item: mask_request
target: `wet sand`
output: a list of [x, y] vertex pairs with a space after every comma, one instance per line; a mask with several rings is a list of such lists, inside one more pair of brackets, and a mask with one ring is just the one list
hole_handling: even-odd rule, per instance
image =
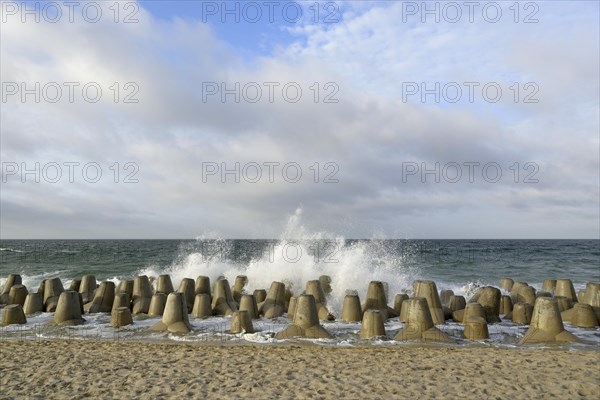
[[466, 398], [471, 399], [600, 398], [600, 351], [568, 351], [561, 349], [498, 349], [494, 348], [370, 347], [335, 348], [312, 345], [251, 345], [173, 344], [107, 341], [21, 341], [5, 340], [0, 343], [0, 397], [8, 399], [32, 398], [37, 399], [93, 398], [190, 399], [238, 399], [343, 399]]

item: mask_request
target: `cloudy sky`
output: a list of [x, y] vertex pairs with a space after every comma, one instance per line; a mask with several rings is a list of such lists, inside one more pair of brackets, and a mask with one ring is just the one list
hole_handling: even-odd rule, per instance
[[288, 217], [299, 212], [307, 232], [326, 232], [351, 238], [596, 238], [600, 237], [599, 163], [599, 2], [588, 1], [480, 2], [468, 9], [463, 3], [429, 2], [425, 11], [421, 2], [239, 2], [163, 1], [84, 2], [72, 9], [61, 3], [2, 2], [1, 36], [1, 238], [187, 238], [213, 236], [232, 238], [279, 238]]

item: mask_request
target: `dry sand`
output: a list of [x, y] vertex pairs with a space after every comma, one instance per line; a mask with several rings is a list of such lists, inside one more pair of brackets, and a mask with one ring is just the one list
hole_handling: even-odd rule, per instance
[[307, 345], [247, 345], [167, 344], [134, 342], [16, 341], [5, 340], [0, 343], [0, 394], [1, 398], [64, 399], [78, 398], [213, 399], [247, 398], [252, 399], [389, 399], [418, 398], [521, 399], [548, 398], [572, 399], [583, 398], [600, 399], [600, 351], [570, 351], [550, 349], [500, 349], [473, 347], [465, 348], [397, 347], [390, 348], [374, 347], [335, 348]]

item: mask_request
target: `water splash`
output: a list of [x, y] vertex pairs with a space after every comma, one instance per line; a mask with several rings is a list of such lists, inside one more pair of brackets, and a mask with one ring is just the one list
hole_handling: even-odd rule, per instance
[[246, 289], [251, 292], [255, 289], [268, 289], [272, 281], [283, 281], [295, 296], [300, 294], [308, 280], [318, 279], [320, 275], [329, 275], [332, 280], [332, 291], [329, 302], [330, 309], [339, 315], [346, 290], [356, 290], [362, 300], [364, 300], [368, 284], [371, 280], [380, 280], [388, 283], [389, 297], [410, 287], [413, 281], [421, 276], [420, 270], [414, 266], [408, 266], [405, 261], [409, 252], [389, 251], [390, 242], [380, 238], [367, 241], [349, 241], [342, 237], [322, 231], [312, 232], [304, 225], [302, 219], [303, 210], [299, 207], [287, 220], [278, 239], [267, 242], [245, 261], [240, 261], [240, 256], [234, 254], [233, 241], [216, 238], [210, 239], [205, 235], [197, 239], [195, 243], [182, 248], [180, 257], [171, 265], [163, 270], [152, 267], [139, 270], [140, 274], [155, 275], [166, 273], [170, 274], [176, 286], [184, 278], [194, 278], [200, 275], [206, 275], [213, 281], [222, 275], [232, 283], [237, 275], [243, 274], [248, 277], [248, 285]]

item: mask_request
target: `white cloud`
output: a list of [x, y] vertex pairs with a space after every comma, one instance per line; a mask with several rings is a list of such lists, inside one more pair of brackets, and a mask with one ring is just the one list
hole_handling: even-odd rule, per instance
[[[105, 175], [101, 182], [20, 183], [11, 175], [2, 186], [2, 237], [192, 237], [212, 230], [228, 237], [278, 237], [281, 221], [301, 204], [309, 227], [363, 238], [382, 231], [391, 237], [598, 237], [598, 35], [584, 34], [599, 29], [589, 14], [597, 5], [542, 5], [539, 24], [528, 26], [511, 23], [438, 24], [402, 23], [401, 3], [354, 4], [345, 11], [343, 23], [324, 26], [310, 24], [293, 29], [299, 40], [249, 64], [205, 24], [188, 20], [157, 20], [142, 10], [139, 24], [2, 24], [2, 82], [96, 82], [104, 89], [101, 102], [24, 103], [12, 100], [2, 104], [2, 162], [99, 162]], [[423, 104], [403, 101], [400, 91], [402, 81], [496, 81], [507, 87], [513, 82], [538, 81], [540, 104], [514, 104], [507, 92], [500, 103]], [[403, 163], [463, 162], [499, 163], [504, 176], [497, 184], [484, 181], [478, 168], [475, 182], [467, 183], [466, 168], [459, 183], [422, 183], [416, 175], [403, 182]], [[268, 183], [266, 166], [260, 183], [222, 183], [216, 175], [203, 182], [202, 162], [233, 163], [298, 162], [304, 175], [299, 183], [286, 183], [278, 167], [274, 183]], [[264, 90], [261, 102], [221, 103], [216, 95], [203, 103], [202, 82], [223, 82], [230, 88], [236, 83], [257, 82]], [[109, 86], [119, 81], [122, 96], [129, 92], [122, 86], [128, 81], [139, 85], [138, 104], [113, 103]], [[509, 167], [518, 161], [522, 179], [524, 162], [539, 163], [538, 184], [515, 183]], [[333, 81], [339, 88], [337, 104], [314, 103], [310, 86], [320, 82], [320, 101], [327, 92], [322, 85]], [[329, 170], [322, 170], [328, 160], [339, 166], [338, 183], [315, 183], [311, 165], [320, 162], [320, 181]], [[279, 87], [294, 81], [303, 88], [302, 100], [294, 104], [283, 101]], [[137, 163], [139, 183], [125, 184], [123, 166], [128, 160]], [[264, 82], [279, 82], [274, 103], [268, 103]], [[113, 183], [112, 163], [119, 162], [121, 182]], [[580, 26], [571, 29], [574, 18]]]

